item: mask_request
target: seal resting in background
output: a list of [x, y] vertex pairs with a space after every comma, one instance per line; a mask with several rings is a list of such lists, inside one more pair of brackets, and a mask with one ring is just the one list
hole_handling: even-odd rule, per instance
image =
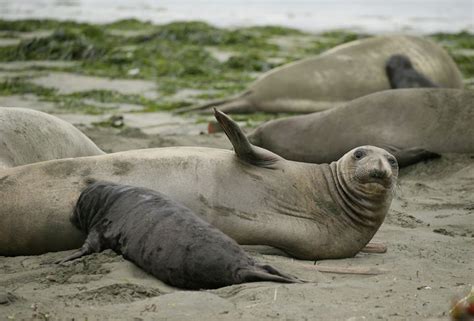
[[181, 112], [216, 107], [227, 113], [278, 112], [308, 113], [324, 110], [365, 95], [392, 88], [385, 73], [385, 66], [388, 59], [395, 54], [402, 54], [411, 60], [415, 69], [443, 88], [463, 88], [463, 81], [462, 76], [454, 61], [443, 48], [427, 38], [412, 36], [392, 35], [374, 37], [354, 41], [338, 46], [319, 55], [284, 65], [269, 71], [260, 77], [243, 93], [233, 98], [210, 102], [201, 106], [180, 109]]
[[9, 169], [0, 172], [0, 255], [22, 255], [64, 250], [80, 247], [84, 240], [84, 235], [70, 223], [69, 218], [88, 177], [118, 183], [156, 190], [185, 205], [202, 218], [241, 244], [274, 246], [295, 257], [303, 259], [345, 258], [354, 256], [370, 241], [382, 223], [392, 201], [392, 190], [398, 174], [396, 159], [385, 150], [372, 146], [359, 147], [349, 152], [336, 162], [320, 165], [288, 161], [269, 151], [252, 145], [235, 122], [216, 110], [216, 117], [234, 147], [235, 152], [221, 149], [189, 147], [179, 147], [136, 150], [89, 157], [48, 161]]
[[105, 154], [92, 141], [79, 130], [69, 123], [51, 115], [31, 109], [0, 107], [0, 170], [11, 167], [49, 160], [64, 158], [85, 156], [100, 155]]
[[474, 91], [450, 89], [408, 89], [390, 90], [369, 95], [352, 101], [334, 109], [309, 115], [289, 117], [267, 122], [258, 127], [249, 137], [252, 143], [272, 151], [286, 159], [314, 163], [324, 163], [334, 161], [356, 146], [367, 144], [387, 149], [397, 158], [400, 168], [445, 153], [474, 153]]
[[271, 266], [258, 264], [233, 240], [214, 227], [197, 216], [191, 210], [160, 193], [149, 189], [103, 182], [92, 182], [79, 197], [72, 218], [72, 223], [83, 232], [87, 233], [87, 237], [81, 249], [60, 262], [65, 262], [91, 253], [111, 249], [166, 283], [177, 287], [190, 289], [215, 288], [247, 282], [270, 281], [289, 283], [302, 282], [295, 278], [281, 273]]
[[409, 58], [403, 55], [396, 54], [390, 57], [386, 64], [386, 73], [390, 83], [391, 89], [410, 88], [419, 88], [440, 87], [435, 84], [425, 76], [416, 70], [414, 68]]

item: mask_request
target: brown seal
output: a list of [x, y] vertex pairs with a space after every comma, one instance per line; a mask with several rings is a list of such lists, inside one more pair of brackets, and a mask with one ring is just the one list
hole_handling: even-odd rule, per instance
[[79, 130], [69, 123], [51, 115], [31, 109], [0, 107], [0, 169], [23, 165], [43, 161], [64, 158], [85, 156], [100, 155], [105, 154], [94, 143]]
[[235, 122], [222, 113], [216, 112], [217, 118], [234, 147], [234, 152], [220, 149], [179, 147], [136, 150], [97, 156], [50, 161], [12, 168], [0, 172], [0, 255], [34, 254], [76, 248], [84, 242], [84, 235], [71, 224], [68, 219], [83, 188], [87, 177], [156, 190], [183, 204], [204, 219], [241, 244], [269, 245], [281, 249], [295, 257], [305, 259], [340, 258], [354, 256], [369, 242], [384, 220], [392, 200], [392, 191], [399, 171], [394, 156], [381, 148], [364, 146], [353, 149], [336, 162], [318, 165], [288, 161], [269, 151], [252, 145]]
[[278, 67], [262, 75], [243, 93], [231, 98], [210, 102], [200, 106], [182, 109], [181, 111], [189, 111], [216, 107], [227, 113], [242, 113], [263, 112], [280, 113], [284, 112], [301, 113], [309, 113], [325, 110], [365, 95], [392, 88], [385, 73], [385, 66], [387, 61], [392, 55], [399, 54], [406, 56], [417, 70], [439, 86], [447, 88], [463, 88], [463, 80], [460, 72], [450, 55], [440, 46], [427, 38], [415, 36], [389, 35], [361, 39], [344, 44], [327, 51], [320, 55], [297, 61]]
[[324, 163], [334, 161], [356, 146], [367, 144], [381, 147], [388, 150], [396, 157], [401, 167], [426, 159], [435, 157], [443, 153], [474, 153], [474, 92], [470, 90], [421, 88], [417, 89], [406, 89], [390, 90], [369, 95], [352, 101], [335, 109], [309, 115], [289, 117], [266, 122], [248, 136], [252, 143], [267, 149], [287, 159], [313, 163]]

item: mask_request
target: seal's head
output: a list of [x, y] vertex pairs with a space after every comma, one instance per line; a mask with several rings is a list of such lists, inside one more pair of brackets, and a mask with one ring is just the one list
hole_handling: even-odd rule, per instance
[[396, 158], [384, 149], [372, 146], [362, 146], [354, 149], [344, 155], [337, 163], [337, 167], [338, 177], [346, 186], [350, 186], [350, 190], [357, 195], [367, 197], [365, 198], [382, 197], [391, 192], [396, 182], [398, 175], [398, 166]]
[[386, 70], [388, 73], [392, 73], [398, 70], [403, 70], [410, 69], [414, 68], [410, 60], [407, 56], [399, 54], [394, 54], [396, 55], [393, 55], [387, 60], [386, 65]]
[[403, 55], [399, 54], [395, 54], [390, 57], [387, 61], [385, 65], [385, 68], [386, 74], [391, 84], [391, 85], [393, 89], [396, 84], [394, 82], [394, 77], [403, 73], [408, 70], [412, 70], [413, 68], [412, 64], [409, 58]]

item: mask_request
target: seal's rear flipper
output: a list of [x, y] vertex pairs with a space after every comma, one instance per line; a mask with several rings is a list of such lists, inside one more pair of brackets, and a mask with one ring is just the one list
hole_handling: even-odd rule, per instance
[[248, 91], [235, 97], [212, 101], [201, 105], [188, 107], [179, 108], [174, 110], [174, 113], [179, 114], [187, 112], [193, 112], [197, 111], [204, 112], [209, 112], [211, 107], [218, 107], [222, 110], [227, 113], [250, 113], [255, 111], [252, 105], [246, 97], [248, 95], [252, 92]]
[[284, 159], [279, 156], [265, 149], [252, 145], [240, 128], [234, 121], [221, 111], [214, 109], [215, 117], [226, 134], [234, 148], [236, 155], [242, 160], [253, 165], [269, 168], [278, 161]]
[[442, 156], [438, 154], [421, 148], [408, 148], [410, 149], [389, 150], [397, 160], [400, 168], [405, 167], [425, 160], [434, 159]]
[[304, 281], [297, 278], [293, 276], [286, 274], [280, 272], [274, 268], [268, 265], [255, 265], [253, 269], [246, 269], [239, 272], [241, 278], [243, 282], [256, 282], [265, 281], [285, 283], [305, 283]]

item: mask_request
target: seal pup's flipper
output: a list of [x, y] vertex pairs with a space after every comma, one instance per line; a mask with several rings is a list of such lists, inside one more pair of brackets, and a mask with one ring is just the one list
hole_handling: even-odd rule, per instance
[[235, 97], [212, 101], [201, 105], [181, 108], [174, 110], [174, 113], [179, 114], [189, 112], [201, 111], [202, 112], [211, 112], [210, 107], [219, 107], [219, 109], [227, 113], [250, 113], [255, 111], [252, 105], [248, 99], [245, 97], [252, 92], [248, 91]]
[[215, 117], [221, 126], [234, 148], [236, 154], [242, 161], [261, 167], [271, 168], [278, 161], [284, 159], [279, 156], [265, 149], [252, 145], [236, 122], [222, 112], [214, 108], [214, 113]]
[[83, 245], [80, 249], [74, 252], [70, 255], [62, 259], [55, 261], [56, 264], [62, 264], [64, 263], [81, 257], [95, 252], [100, 252], [100, 244], [97, 232], [93, 230], [90, 232]]
[[415, 148], [400, 149], [392, 147], [386, 149], [397, 159], [398, 164], [400, 168], [408, 166], [426, 160], [433, 159], [441, 157], [441, 155], [427, 150], [426, 149], [414, 147]]
[[269, 265], [263, 265], [257, 264], [251, 268], [245, 269], [239, 271], [239, 276], [243, 282], [252, 282], [267, 281], [285, 283], [305, 283], [305, 281], [299, 279], [293, 276], [280, 272], [271, 266]]

